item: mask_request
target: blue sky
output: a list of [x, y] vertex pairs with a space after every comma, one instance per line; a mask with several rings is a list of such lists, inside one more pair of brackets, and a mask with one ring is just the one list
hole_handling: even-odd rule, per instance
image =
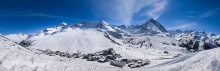
[[146, 21], [151, 18], [155, 19], [159, 22], [168, 30], [174, 29], [189, 30], [203, 30], [207, 33], [211, 32], [216, 34], [220, 34], [220, 0], [55, 0], [57, 1], [51, 0], [0, 0], [0, 33], [5, 35], [10, 34], [14, 34], [22, 32], [28, 34], [33, 34], [45, 28], [52, 27], [62, 22], [66, 22], [70, 24], [88, 20], [98, 21], [99, 20], [104, 20], [111, 24], [117, 25], [128, 24], [126, 25], [132, 24], [134, 25]]

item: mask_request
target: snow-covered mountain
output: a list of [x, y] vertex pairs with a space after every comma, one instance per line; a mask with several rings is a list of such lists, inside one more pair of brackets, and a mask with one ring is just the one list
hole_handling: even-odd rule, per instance
[[143, 23], [135, 25], [124, 25], [116, 26], [119, 28], [127, 32], [128, 32], [133, 35], [138, 34], [143, 34], [153, 36], [159, 34], [167, 34], [168, 32], [160, 23], [156, 21], [152, 18]]
[[[165, 54], [157, 55], [155, 51], [149, 51], [145, 54], [149, 55], [150, 54], [154, 56], [152, 57], [149, 56], [145, 57], [151, 60], [151, 64], [147, 66], [133, 69], [125, 67], [121, 68], [111, 66], [107, 63], [103, 63], [91, 62], [80, 59], [65, 58], [56, 56], [48, 56], [36, 50], [30, 49], [28, 49], [16, 44], [7, 38], [2, 35], [0, 37], [0, 44], [4, 44], [0, 46], [0, 52], [1, 50], [0, 57], [0, 70], [3, 71], [20, 71], [18, 70], [27, 71], [46, 71], [44, 70], [51, 71], [58, 71], [56, 70], [63, 71], [71, 71], [75, 70], [80, 71], [89, 71], [87, 70], [94, 71], [101, 71], [106, 70], [115, 71], [113, 70], [122, 71], [147, 71], [145, 70], [154, 71], [177, 71], [175, 70], [184, 71], [219, 71], [220, 60], [219, 55], [219, 48], [214, 49], [200, 52], [198, 53], [186, 54], [180, 57], [172, 59], [150, 59], [151, 58], [163, 56], [164, 57], [169, 57], [169, 54]], [[140, 53], [136, 53], [137, 56]]]
[[152, 18], [151, 19], [142, 24], [139, 24], [133, 27], [136, 28], [141, 29], [141, 31], [147, 32], [160, 33], [166, 33], [167, 31], [160, 23], [156, 21]]
[[[116, 70], [121, 71], [144, 71], [148, 70], [153, 71], [159, 71], [166, 70], [170, 71], [177, 70], [189, 71], [193, 70], [197, 70], [202, 71], [198, 68], [194, 68], [195, 66], [202, 67], [206, 67], [201, 70], [208, 71], [217, 71], [219, 70], [218, 66], [220, 61], [217, 55], [220, 53], [218, 53], [220, 42], [220, 35], [216, 35], [212, 33], [207, 34], [203, 31], [196, 31], [188, 30], [184, 31], [180, 30], [171, 30], [167, 31], [161, 24], [152, 18], [141, 24], [133, 25], [112, 25], [102, 20], [96, 21], [87, 21], [74, 24], [68, 24], [63, 22], [53, 27], [44, 29], [40, 31], [35, 34], [30, 35], [20, 34], [13, 34], [5, 36], [1, 35], [0, 38], [0, 47], [1, 51], [0, 60], [0, 70], [9, 70], [15, 71], [19, 70], [34, 71], [45, 71], [43, 70], [56, 71], [71, 71], [75, 70], [80, 71], [86, 71], [90, 70], [99, 71], [108, 70], [112, 71]], [[99, 62], [100, 59], [107, 58], [117, 55], [121, 57], [110, 61], [110, 65], [108, 62], [101, 63], [97, 63]], [[146, 59], [150, 61], [150, 64], [145, 66], [140, 64], [141, 59], [144, 60]], [[82, 58], [75, 58], [68, 55], [77, 53], [83, 54]], [[107, 54], [111, 53], [107, 49], [114, 49], [113, 55], [108, 55], [105, 57], [106, 54], [101, 53], [107, 51]], [[120, 61], [120, 60], [125, 60], [134, 59], [133, 62], [127, 64]], [[123, 68], [119, 68], [111, 65], [113, 60], [113, 62], [116, 66], [121, 63], [124, 64]], [[101, 58], [96, 62], [97, 57]], [[93, 62], [87, 61], [92, 59]], [[135, 67], [135, 70], [130, 68]], [[205, 66], [203, 62], [207, 63]], [[83, 60], [85, 58], [89, 60]], [[102, 57], [99, 55], [103, 55]], [[208, 51], [201, 51], [206, 50]]]
[[6, 35], [6, 37], [13, 41], [17, 43], [19, 43], [26, 39], [29, 35], [28, 34], [24, 34], [20, 33], [18, 34], [12, 34]]
[[218, 35], [217, 37], [216, 35], [212, 33], [208, 34], [205, 33], [205, 31], [196, 31], [188, 30], [184, 31], [178, 30], [171, 30], [170, 33], [175, 40], [177, 40], [182, 43], [181, 47], [185, 47], [187, 48], [185, 49], [198, 51], [203, 50], [210, 49], [218, 47], [220, 47], [219, 44], [220, 39]]
[[219, 71], [220, 69], [220, 58], [219, 53], [220, 55], [220, 48], [213, 48], [215, 49], [205, 50], [207, 51], [202, 51], [198, 53], [195, 53], [187, 55], [177, 58], [173, 60], [168, 61], [164, 63], [157, 65], [153, 67], [147, 67], [142, 69], [142, 70], [157, 71]]
[[106, 22], [102, 20], [97, 21], [99, 22], [89, 21], [82, 22], [74, 25], [73, 26], [81, 28], [93, 28], [106, 29], [110, 31], [116, 31], [111, 27], [113, 26], [111, 26]]
[[[111, 48], [118, 49], [115, 51], [129, 58], [136, 57], [144, 58], [145, 52], [141, 52], [138, 50], [157, 50], [161, 52], [165, 51], [170, 51], [170, 53], [183, 53], [181, 48], [179, 48], [178, 44], [181, 44], [180, 43], [167, 36], [166, 37], [167, 30], [159, 23], [153, 19], [151, 19], [145, 22], [146, 23], [141, 24], [142, 26], [138, 25], [134, 26], [129, 26], [131, 27], [130, 29], [126, 28], [123, 28], [116, 26], [109, 25], [109, 24], [102, 20], [98, 21], [99, 22], [89, 21], [83, 22], [71, 25], [65, 23], [61, 23], [60, 25], [50, 28], [46, 28], [46, 29], [35, 34], [30, 36], [20, 44], [28, 48], [42, 49], [47, 50], [45, 49], [50, 49], [55, 51], [59, 50], [60, 51], [75, 52], [80, 51], [84, 53], [96, 52], [98, 48], [100, 50]], [[140, 53], [140, 56], [135, 55], [130, 53]], [[149, 37], [147, 31], [150, 31], [151, 35]], [[156, 32], [157, 33], [152, 33], [152, 31]], [[176, 50], [177, 51], [172, 51], [172, 50]], [[133, 31], [128, 31], [131, 30]], [[166, 41], [169, 40], [171, 41]], [[157, 44], [160, 43], [159, 45]], [[165, 43], [167, 44], [162, 44]]]
[[[158, 22], [152, 18], [141, 24], [133, 25], [127, 25], [113, 26], [102, 20], [100, 20], [97, 22], [91, 21], [87, 21], [79, 23], [73, 24], [67, 24], [63, 22], [60, 24], [56, 26], [51, 28], [47, 28], [33, 35], [31, 35], [26, 39], [20, 43], [22, 46], [30, 48], [41, 49], [45, 49], [58, 50], [74, 52], [78, 51], [83, 51], [86, 53], [91, 52], [95, 52], [96, 48], [101, 49], [105, 49], [110, 47], [112, 48], [123, 49], [118, 51], [120, 52], [130, 48], [134, 49], [135, 48], [147, 49], [153, 47], [155, 47], [151, 49], [155, 49], [164, 51], [164, 48], [177, 49], [177, 52], [182, 51], [182, 49], [192, 52], [195, 51], [199, 51], [214, 48], [219, 47], [219, 36], [212, 34], [207, 34], [203, 31], [196, 31], [188, 30], [184, 31], [178, 30], [172, 30], [168, 31]], [[90, 49], [89, 51], [85, 49]], [[160, 44], [162, 45], [157, 45]], [[176, 51], [171, 51], [174, 52]]]

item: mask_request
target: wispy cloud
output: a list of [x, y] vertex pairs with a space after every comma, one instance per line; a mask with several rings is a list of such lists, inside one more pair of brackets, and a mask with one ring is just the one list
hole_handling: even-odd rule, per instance
[[188, 14], [191, 14], [186, 17], [196, 18], [195, 17], [199, 20], [203, 18], [209, 17], [214, 15], [219, 14], [220, 8], [217, 8], [213, 9], [203, 12], [191, 11], [190, 10]]
[[176, 29], [181, 29], [194, 28], [197, 26], [197, 23], [193, 22], [194, 23], [187, 23], [175, 26], [171, 28], [169, 28], [169, 30]]
[[145, 0], [118, 0], [120, 1], [117, 0], [118, 5], [117, 3], [116, 7], [114, 7], [115, 9], [114, 8], [115, 14], [118, 18], [119, 19], [123, 21], [123, 24], [130, 24], [130, 23], [132, 20], [133, 14], [138, 12], [144, 7], [147, 5], [148, 5], [149, 2]]
[[151, 0], [117, 0], [116, 3], [116, 4], [113, 10], [114, 10], [114, 14], [118, 17], [118, 19], [123, 21], [123, 24], [130, 24], [131, 20], [132, 22], [133, 15], [134, 13], [138, 13], [142, 8], [148, 5], [150, 5], [151, 2], [152, 4]]
[[152, 5], [152, 10], [149, 10], [147, 13], [149, 16], [155, 19], [157, 19], [161, 14], [164, 9], [165, 9], [168, 2], [167, 0], [155, 0], [153, 4]]
[[68, 17], [59, 16], [46, 14], [42, 13], [38, 13], [26, 12], [9, 12], [9, 14], [2, 15], [0, 14], [1, 17], [16, 16], [32, 16], [45, 17], [52, 18], [61, 19], [59, 18], [65, 19], [76, 20], [81, 21], [85, 21], [81, 19], [79, 19]]
[[176, 29], [187, 29], [200, 28], [208, 28], [210, 27], [205, 27], [200, 25], [198, 22], [190, 22], [183, 20], [174, 20], [172, 23], [176, 24], [176, 26], [169, 28], [168, 27], [169, 30]]
[[173, 20], [172, 23], [179, 24], [187, 23], [187, 21], [183, 20]]
[[[133, 19], [133, 15], [138, 13], [141, 16], [151, 17], [155, 19], [157, 19], [165, 8], [166, 5], [168, 1], [166, 0], [112, 0], [108, 1], [103, 1], [102, 3], [103, 7], [101, 7], [101, 10], [106, 9], [106, 11], [103, 11], [109, 16], [120, 21], [122, 21], [122, 24], [131, 24], [129, 23], [134, 20], [131, 19]], [[144, 9], [147, 7], [149, 9]], [[141, 11], [143, 12], [140, 12]]]
[[175, 26], [171, 28], [170, 27], [170, 31], [172, 29], [186, 29], [201, 28], [211, 28], [209, 27], [205, 27], [200, 25], [198, 21], [204, 18], [205, 18], [218, 14], [218, 13], [220, 10], [220, 8], [214, 8], [216, 9], [212, 9], [204, 12], [190, 11], [189, 10], [189, 14], [192, 14], [186, 17], [197, 18], [195, 20], [190, 22], [191, 21], [179, 20], [175, 20], [171, 23], [173, 23], [177, 25]]
[[215, 8], [217, 9], [213, 9], [203, 13], [200, 17], [203, 18], [205, 18], [219, 13], [216, 12], [220, 10], [220, 8]]

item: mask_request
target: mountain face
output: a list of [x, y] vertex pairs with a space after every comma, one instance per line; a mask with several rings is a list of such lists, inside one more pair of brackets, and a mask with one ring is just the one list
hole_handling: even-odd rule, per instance
[[[98, 71], [108, 70], [113, 71], [128, 71], [132, 70], [137, 71], [144, 71], [148, 70], [153, 71], [164, 71], [162, 70], [173, 71], [179, 70], [188, 71], [202, 71], [200, 70], [209, 71], [219, 71], [219, 65], [220, 61], [219, 53], [220, 41], [220, 35], [216, 35], [212, 33], [207, 34], [205, 31], [200, 31], [188, 30], [184, 31], [180, 30], [171, 30], [167, 31], [161, 24], [153, 19], [149, 19], [149, 20], [141, 24], [133, 25], [121, 25], [119, 26], [111, 25], [106, 22], [102, 20], [96, 22], [94, 21], [87, 21], [79, 23], [73, 24], [68, 24], [63, 22], [53, 27], [47, 28], [36, 33], [31, 35], [21, 34], [13, 34], [5, 36], [0, 34], [0, 70], [5, 71], [17, 71], [21, 70], [32, 71], [45, 71], [43, 70], [52, 71], [62, 70], [67, 71], [87, 71], [91, 70]], [[142, 62], [147, 62], [151, 64], [145, 67], [146, 63]], [[82, 58], [79, 56], [75, 56], [80, 54], [82, 53]], [[132, 68], [138, 68], [136, 69], [130, 69]], [[117, 67], [119, 64], [120, 68]], [[208, 51], [201, 51], [206, 50]], [[197, 52], [199, 53], [192, 53]], [[94, 62], [87, 62], [92, 61]]]
[[183, 44], [179, 46], [182, 47], [184, 47], [189, 50], [196, 50], [194, 51], [203, 50], [210, 49], [214, 48], [219, 47], [219, 36], [217, 36], [214, 34], [213, 33], [207, 34], [203, 31], [196, 31], [188, 30], [184, 31], [178, 30], [172, 30], [171, 29], [170, 34], [172, 34], [172, 39], [173, 37], [176, 41], [177, 40]]
[[12, 34], [6, 35], [6, 37], [13, 41], [17, 43], [19, 43], [26, 39], [29, 35], [28, 34], [24, 34], [20, 33], [18, 34]]
[[124, 25], [116, 26], [119, 28], [125, 31], [130, 33], [131, 34], [143, 34], [153, 36], [159, 34], [167, 34], [168, 32], [160, 23], [156, 21], [152, 18], [143, 23], [135, 25]]
[[142, 24], [139, 24], [134, 27], [134, 28], [138, 28], [142, 30], [149, 31], [147, 30], [158, 32], [163, 32], [164, 33], [168, 31], [160, 24], [160, 23], [156, 21], [152, 18], [151, 19]]
[[105, 29], [112, 31], [115, 31], [108, 23], [102, 20], [97, 21], [99, 22], [89, 21], [87, 21], [76, 24], [73, 26], [80, 28], [92, 28]]
[[[178, 51], [182, 51], [182, 48], [176, 48], [178, 43], [179, 45], [180, 43], [173, 39], [168, 37], [165, 33], [167, 33], [166, 29], [159, 23], [152, 19], [151, 19], [146, 22], [142, 24], [140, 24], [144, 27], [142, 27], [139, 25], [129, 26], [123, 26], [125, 27], [120, 26], [116, 26], [110, 25], [106, 22], [102, 20], [101, 20], [97, 22], [91, 21], [87, 21], [79, 23], [74, 24], [72, 25], [64, 23], [64, 22], [56, 26], [51, 28], [47, 28], [38, 32], [38, 33], [28, 36], [25, 40], [20, 43], [20, 45], [21, 45], [28, 48], [41, 49], [50, 49], [55, 51], [59, 50], [60, 51], [66, 51], [71, 52], [82, 51], [83, 53], [96, 52], [98, 48], [99, 50], [103, 49], [112, 48], [117, 49], [116, 52], [129, 58], [130, 57], [137, 57], [135, 54], [131, 54], [130, 52], [134, 53], [135, 52], [140, 53], [140, 56], [137, 56], [139, 57], [143, 57], [145, 53], [139, 52], [138, 49], [142, 50], [151, 49], [160, 50], [161, 52], [165, 51], [161, 49], [167, 48], [166, 49], [166, 50], [172, 52], [169, 47], [172, 47]], [[171, 44], [177, 44], [174, 46], [175, 45], [170, 46], [162, 44], [164, 42]], [[165, 38], [164, 40], [160, 40], [158, 39], [163, 39], [161, 38]], [[149, 32], [152, 35], [148, 36]], [[138, 50], [136, 51], [132, 51], [133, 49]], [[160, 43], [160, 45], [156, 44]], [[149, 28], [147, 29], [144, 28]], [[155, 33], [152, 32], [157, 32]], [[171, 40], [169, 41], [166, 40]], [[175, 52], [177, 51], [172, 51]]]
[[[178, 30], [172, 30], [168, 31], [158, 22], [152, 18], [147, 21], [141, 24], [133, 25], [127, 25], [113, 26], [102, 20], [100, 20], [97, 22], [91, 21], [87, 21], [79, 23], [73, 24], [74, 25], [67, 24], [63, 22], [60, 24], [52, 28], [47, 28], [33, 35], [31, 35], [25, 40], [20, 43], [22, 45], [26, 47], [30, 47], [34, 46], [34, 48], [46, 48], [57, 47], [56, 50], [60, 50], [59, 49], [65, 50], [67, 49], [61, 49], [64, 48], [61, 46], [64, 46], [69, 49], [71, 49], [71, 48], [75, 51], [73, 47], [81, 47], [77, 45], [68, 44], [68, 46], [66, 46], [67, 44], [59, 46], [54, 46], [53, 44], [58, 44], [62, 41], [63, 42], [68, 43], [70, 41], [75, 41], [71, 43], [76, 43], [81, 42], [82, 38], [90, 42], [84, 42], [86, 47], [89, 47], [86, 45], [91, 45], [90, 41], [91, 42], [95, 41], [98, 43], [94, 44], [93, 42], [95, 48], [95, 45], [99, 45], [99, 43], [105, 44], [109, 39], [110, 43], [109, 46], [113, 45], [112, 44], [123, 47], [129, 47], [144, 48], [146, 49], [153, 45], [157, 46], [157, 44], [152, 43], [152, 41], [163, 44], [165, 43], [166, 44], [173, 45], [185, 48], [189, 51], [197, 51], [209, 49], [219, 47], [219, 36], [217, 36], [213, 34], [207, 34], [203, 31], [196, 31], [188, 30], [184, 31]], [[166, 38], [172, 42], [168, 42], [167, 40], [155, 40], [155, 37], [161, 37]], [[57, 42], [49, 45], [46, 43], [52, 41], [57, 41]], [[98, 42], [102, 40], [97, 40], [101, 38], [106, 41], [105, 42], [105, 43], [100, 42]], [[163, 46], [159, 46], [157, 47], [164, 48], [164, 46]], [[75, 38], [74, 40], [68, 39], [70, 38]], [[48, 46], [41, 46], [43, 44]], [[60, 40], [59, 40], [55, 38], [60, 38]], [[94, 35], [94, 33], [98, 34]], [[35, 46], [37, 45], [41, 45], [39, 46]], [[97, 37], [99, 38], [94, 38]]]
[[119, 27], [117, 28], [126, 29], [131, 29], [135, 26], [133, 25], [121, 25], [116, 27]]

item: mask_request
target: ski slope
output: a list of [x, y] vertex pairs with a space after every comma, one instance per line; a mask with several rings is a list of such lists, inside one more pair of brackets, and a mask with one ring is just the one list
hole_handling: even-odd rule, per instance
[[180, 57], [175, 59], [155, 60], [151, 60], [151, 65], [133, 69], [126, 67], [121, 68], [112, 66], [107, 63], [102, 63], [92, 62], [81, 59], [73, 59], [55, 56], [49, 56], [41, 54], [36, 53], [34, 53], [38, 51], [34, 50], [31, 51], [18, 45], [11, 41], [4, 38], [0, 37], [0, 44], [4, 44], [0, 46], [0, 52], [1, 50], [0, 57], [0, 70], [3, 71], [21, 71], [19, 70], [26, 71], [74, 71], [72, 70], [81, 71], [147, 71], [145, 70], [152, 71], [177, 71], [175, 70], [182, 71], [219, 71], [220, 58], [219, 53], [220, 55], [220, 48], [217, 48], [209, 50], [201, 51], [201, 52], [184, 55]]
[[18, 34], [12, 34], [6, 35], [6, 37], [13, 41], [17, 43], [19, 43], [26, 39], [28, 36], [29, 35], [20, 33]]
[[203, 51], [196, 53], [191, 54], [183, 56], [179, 58], [168, 61], [151, 67], [147, 67], [146, 69], [154, 70], [159, 71], [163, 71], [161, 70], [166, 71], [219, 71], [220, 69], [220, 55], [219, 57], [220, 51], [219, 53], [220, 49], [220, 48], [214, 48], [216, 49], [212, 49]]
[[[220, 39], [219, 35], [207, 34], [203, 31], [188, 31], [174, 30], [168, 31], [158, 22], [153, 19], [150, 19], [144, 23], [136, 25], [130, 26], [126, 25], [122, 26], [113, 26], [102, 20], [98, 21], [99, 22], [88, 21], [70, 25], [63, 22], [55, 27], [49, 28], [42, 30], [35, 34], [30, 35], [18, 34], [13, 34], [5, 36], [1, 35], [0, 38], [0, 71], [219, 71], [220, 61], [219, 51]], [[108, 63], [110, 62], [103, 63], [99, 63], [95, 61], [88, 61], [84, 59], [80, 58], [69, 58], [57, 56], [49, 56], [41, 52], [40, 50], [45, 50], [49, 49], [53, 51], [58, 51], [70, 53], [75, 53], [79, 51], [83, 54], [94, 53], [104, 50], [112, 47], [115, 51], [123, 57], [120, 59], [146, 59], [150, 60], [150, 64], [142, 67], [136, 68], [132, 68], [125, 66], [122, 68], [113, 66]], [[181, 47], [181, 45], [185, 45]]]

